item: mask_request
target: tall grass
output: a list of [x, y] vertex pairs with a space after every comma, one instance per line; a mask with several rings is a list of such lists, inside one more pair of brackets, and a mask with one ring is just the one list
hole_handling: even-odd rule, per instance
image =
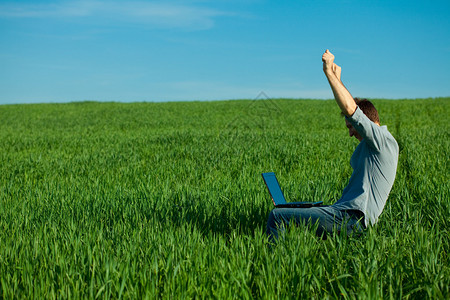
[[369, 228], [362, 236], [334, 236], [322, 241], [303, 228], [293, 228], [276, 246], [268, 247], [264, 232], [268, 213], [273, 207], [259, 173], [276, 171], [288, 200], [323, 201], [328, 205], [338, 199], [351, 173], [349, 159], [358, 142], [349, 138], [334, 101], [289, 100], [196, 102], [188, 103], [85, 103], [0, 106], [0, 298], [192, 298], [373, 298], [446, 298], [450, 297], [449, 238], [449, 98], [422, 100], [373, 100], [380, 112], [382, 124], [386, 124], [401, 146], [397, 178], [384, 212], [376, 226]]

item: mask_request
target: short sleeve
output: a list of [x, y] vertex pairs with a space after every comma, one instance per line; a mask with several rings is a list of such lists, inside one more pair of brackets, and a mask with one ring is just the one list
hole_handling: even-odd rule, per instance
[[384, 142], [385, 135], [383, 134], [384, 128], [376, 124], [369, 119], [358, 106], [357, 108], [352, 116], [346, 118], [346, 120], [350, 122], [355, 129], [361, 136], [371, 148], [379, 152]]

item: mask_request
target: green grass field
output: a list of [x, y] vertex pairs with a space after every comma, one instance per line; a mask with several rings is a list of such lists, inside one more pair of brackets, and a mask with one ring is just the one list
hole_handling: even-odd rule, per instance
[[79, 103], [0, 106], [0, 298], [59, 298], [237, 298], [273, 298], [448, 299], [450, 295], [449, 231], [450, 225], [449, 167], [450, 133], [450, 98], [409, 100], [374, 100], [382, 120], [398, 141], [401, 150], [397, 178], [385, 209], [378, 223], [360, 236], [348, 237], [336, 235], [322, 241], [302, 228], [294, 228], [273, 248], [268, 247], [264, 233], [268, 214], [273, 207], [260, 174], [275, 171], [289, 200], [322, 201], [329, 205], [338, 199], [351, 174], [350, 157], [358, 141], [349, 137], [335, 101], [303, 100], [274, 100], [160, 103]]

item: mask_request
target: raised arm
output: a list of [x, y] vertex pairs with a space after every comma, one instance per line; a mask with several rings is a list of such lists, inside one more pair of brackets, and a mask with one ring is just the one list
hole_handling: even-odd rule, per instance
[[351, 94], [342, 83], [340, 79], [340, 73], [341, 69], [334, 62], [334, 55], [328, 50], [326, 50], [322, 57], [323, 65], [323, 69], [334, 95], [336, 101], [342, 112], [347, 116], [351, 116], [356, 111], [357, 106]]

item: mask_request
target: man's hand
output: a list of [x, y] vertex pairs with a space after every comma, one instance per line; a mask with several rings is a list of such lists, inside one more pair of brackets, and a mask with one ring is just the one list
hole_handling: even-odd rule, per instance
[[330, 71], [334, 73], [333, 71], [334, 61], [334, 55], [327, 49], [323, 55], [322, 54], [323, 68], [324, 72]]
[[340, 82], [341, 79], [341, 67], [334, 63], [334, 59], [335, 59], [334, 55], [327, 49], [323, 55], [322, 57], [323, 65], [324, 72], [330, 71], [337, 77]]

